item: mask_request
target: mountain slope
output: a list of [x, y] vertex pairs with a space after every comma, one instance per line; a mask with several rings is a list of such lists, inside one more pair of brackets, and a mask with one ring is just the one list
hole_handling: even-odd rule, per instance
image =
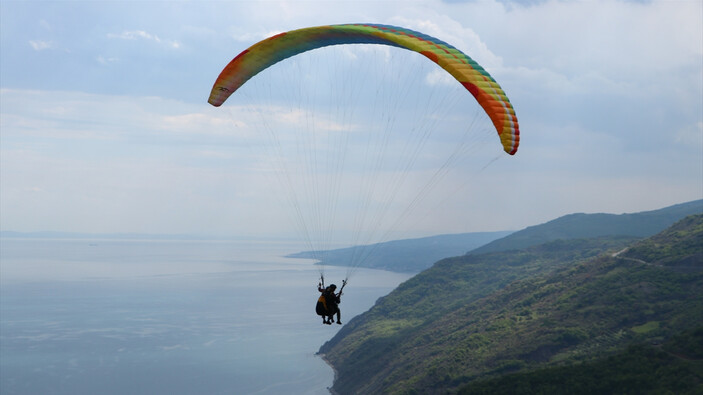
[[[621, 351], [632, 343], [665, 339], [683, 330], [703, 325], [703, 263], [694, 259], [703, 247], [697, 240], [701, 238], [702, 214], [681, 225], [639, 244], [624, 238], [560, 241], [519, 251], [467, 256], [445, 260], [403, 284], [387, 297], [380, 299], [370, 311], [354, 319], [320, 350], [339, 373], [332, 388], [340, 393], [441, 393], [456, 389], [479, 378], [490, 377], [547, 366], [586, 361]], [[658, 256], [658, 262], [644, 261], [642, 250], [650, 247], [646, 257]], [[682, 261], [688, 262], [686, 271], [672, 270]], [[630, 249], [617, 255], [629, 243]]]
[[400, 272], [419, 272], [429, 267], [435, 262], [440, 259], [452, 256], [463, 255], [468, 251], [500, 238], [510, 235], [511, 231], [504, 231], [500, 232], [483, 232], [441, 235], [423, 238], [400, 240], [362, 246], [357, 246], [333, 250], [317, 252], [308, 251], [292, 254], [287, 257], [296, 258], [321, 259], [321, 264], [330, 265], [347, 266], [352, 262], [359, 262], [360, 266], [370, 268]]
[[703, 392], [703, 326], [679, 335], [662, 345], [653, 345], [641, 344], [632, 346], [609, 357], [581, 364], [546, 368], [524, 373], [510, 374], [487, 380], [479, 380], [464, 387], [458, 393], [462, 395], [523, 394], [552, 394], [567, 393], [571, 395], [612, 394], [663, 394], [667, 393], [686, 394], [699, 394]]
[[428, 342], [432, 335], [425, 338], [424, 331], [428, 328], [434, 328], [438, 320], [503, 288], [514, 281], [548, 272], [560, 266], [568, 266], [585, 258], [598, 256], [606, 251], [612, 254], [631, 244], [635, 240], [630, 238], [558, 241], [520, 251], [501, 252], [444, 259], [429, 269], [408, 280], [387, 296], [379, 299], [371, 310], [351, 320], [328, 342], [323, 345], [320, 350], [338, 371], [338, 379], [335, 383], [335, 388], [344, 390], [340, 393], [348, 393], [355, 383], [367, 380], [367, 376], [393, 368], [395, 360], [409, 355], [405, 345]]
[[543, 224], [530, 227], [480, 247], [470, 252], [472, 254], [520, 249], [558, 239], [566, 239], [587, 238], [612, 235], [623, 235], [639, 237], [649, 237], [663, 230], [686, 216], [703, 213], [703, 200], [698, 200], [651, 211], [620, 215], [610, 214], [573, 214], [561, 217]]

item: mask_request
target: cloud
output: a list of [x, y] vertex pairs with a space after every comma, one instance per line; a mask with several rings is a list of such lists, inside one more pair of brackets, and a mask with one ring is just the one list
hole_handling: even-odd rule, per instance
[[275, 30], [263, 31], [264, 30], [248, 31], [243, 30], [240, 28], [232, 28], [230, 33], [230, 37], [236, 41], [251, 44], [253, 44], [264, 39], [274, 36], [283, 32], [284, 31], [279, 30]]
[[489, 71], [496, 68], [501, 67], [503, 63], [502, 58], [493, 53], [486, 44], [474, 30], [469, 27], [466, 27], [456, 20], [444, 15], [432, 15], [432, 19], [397, 17], [391, 18], [391, 23], [416, 30], [424, 33], [446, 42], [460, 50], [476, 61]]
[[172, 40], [163, 40], [156, 35], [154, 35], [142, 30], [135, 30], [131, 31], [124, 31], [118, 34], [108, 33], [107, 37], [110, 38], [126, 40], [144, 40], [154, 42], [166, 46], [170, 48], [177, 49], [181, 47], [181, 45], [178, 41]]
[[[222, 135], [208, 126], [228, 130], [233, 129], [222, 124], [228, 122], [196, 111], [205, 109], [204, 105], [184, 109], [180, 104], [157, 98], [113, 97], [71, 92], [28, 92], [3, 89], [0, 158], [0, 186], [2, 194], [3, 229], [55, 229], [99, 231], [114, 229], [128, 230], [137, 224], [145, 232], [159, 232], [164, 229], [161, 216], [170, 217], [169, 228], [185, 230], [195, 223], [206, 218], [214, 224], [219, 211], [223, 221], [233, 219], [226, 212], [238, 211], [229, 206], [244, 184], [250, 192], [258, 190], [256, 176], [250, 173], [246, 164], [251, 162], [251, 147], [238, 148], [232, 142], [237, 140], [237, 135]], [[194, 225], [204, 233], [211, 233], [216, 227]], [[245, 204], [251, 217], [255, 212], [253, 202]], [[227, 232], [228, 225], [223, 222], [220, 231]], [[195, 207], [210, 207], [207, 213]]]
[[51, 49], [53, 48], [53, 45], [51, 41], [35, 40], [30, 40], [29, 43], [32, 48], [36, 51], [41, 51]]
[[119, 61], [119, 58], [115, 57], [110, 57], [98, 56], [96, 59], [98, 63], [105, 65]]
[[222, 115], [217, 115], [205, 113], [187, 113], [189, 114], [168, 115], [161, 118], [162, 123], [160, 127], [171, 132], [187, 133], [206, 134], [220, 135], [225, 134], [232, 134], [232, 128], [240, 130], [248, 128], [246, 124], [243, 120], [238, 120]]
[[[432, 232], [515, 229], [576, 211], [622, 212], [649, 209], [702, 197], [703, 95], [702, 2], [557, 1], [504, 2], [492, 0], [459, 2], [261, 2], [183, 3], [165, 10], [156, 3], [123, 3], [108, 8], [58, 4], [50, 10], [31, 2], [10, 2], [3, 6], [33, 18], [3, 21], [0, 95], [0, 146], [3, 228], [21, 230], [56, 229], [86, 231], [220, 232], [245, 234], [257, 225], [261, 232], [289, 232], [290, 209], [284, 197], [270, 193], [278, 180], [273, 174], [280, 166], [262, 146], [271, 141], [270, 128], [276, 128], [282, 145], [313, 117], [321, 137], [343, 136], [355, 150], [363, 145], [356, 138], [372, 124], [371, 119], [396, 109], [413, 108], [378, 128], [407, 131], [424, 121], [453, 121], [462, 128], [473, 113], [474, 97], [457, 85], [457, 95], [473, 102], [431, 109], [429, 120], [419, 117], [425, 103], [402, 101], [422, 97], [428, 88], [442, 89], [457, 84], [448, 74], [417, 54], [389, 47], [353, 46], [321, 49], [280, 63], [252, 79], [220, 109], [203, 103], [215, 77], [237, 51], [281, 31], [330, 23], [373, 22], [395, 24], [418, 30], [450, 43], [483, 65], [506, 91], [518, 114], [523, 138], [518, 155], [478, 165], [473, 176], [453, 167], [436, 193], [447, 195], [436, 215], [408, 224]], [[379, 98], [342, 96], [361, 83], [380, 88], [389, 84]], [[315, 66], [317, 59], [324, 66], [350, 65], [351, 72], [323, 74]], [[123, 21], [133, 20], [136, 14], [147, 28], [124, 28]], [[427, 144], [429, 151], [445, 147], [454, 135]], [[397, 179], [390, 169], [378, 178], [380, 185]], [[293, 157], [286, 162], [295, 170], [306, 164]], [[491, 147], [498, 143], [494, 129], [486, 137]], [[347, 163], [364, 162], [367, 156], [347, 157]], [[419, 182], [411, 175], [403, 195]], [[432, 153], [418, 158], [418, 164], [431, 163]], [[409, 61], [412, 54], [422, 61], [417, 69]], [[301, 86], [312, 95], [297, 100]], [[344, 112], [356, 103], [364, 104], [355, 112]], [[258, 94], [267, 89], [272, 94], [263, 100]], [[57, 51], [69, 43], [72, 51]]]
[[495, 22], [495, 29], [504, 29], [505, 34], [495, 35], [503, 49], [502, 55], [527, 67], [545, 67], [563, 74], [572, 75], [593, 72], [624, 80], [641, 80], [651, 76], [651, 72], [659, 72], [661, 77], [665, 76], [667, 71], [686, 63], [694, 62], [699, 63], [703, 49], [701, 45], [701, 3], [693, 1], [676, 2], [654, 1], [645, 4], [617, 1], [562, 2], [558, 1], [549, 1], [529, 7], [514, 7], [479, 23]]

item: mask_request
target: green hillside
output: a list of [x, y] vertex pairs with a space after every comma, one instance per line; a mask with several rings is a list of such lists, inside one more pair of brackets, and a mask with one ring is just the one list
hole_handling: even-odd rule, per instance
[[556, 241], [518, 251], [497, 252], [446, 259], [404, 283], [388, 296], [379, 300], [370, 311], [355, 318], [319, 350], [338, 372], [333, 389], [340, 393], [443, 393], [456, 390], [477, 380], [537, 369], [586, 363], [625, 351], [629, 345], [647, 342], [661, 342], [683, 331], [703, 325], [703, 263], [695, 258], [702, 248], [703, 214], [686, 220], [655, 237], [639, 242], [627, 237], [618, 237]]
[[667, 230], [644, 241], [623, 252], [622, 256], [672, 268], [680, 271], [697, 270], [703, 261], [703, 224], [698, 220], [701, 216], [690, 216], [675, 224]]
[[610, 356], [581, 364], [545, 368], [523, 373], [509, 374], [486, 380], [479, 380], [464, 387], [458, 393], [462, 395], [482, 395], [505, 394], [523, 395], [536, 394], [561, 394], [580, 395], [603, 394], [699, 394], [703, 392], [703, 326], [674, 337], [662, 345], [641, 344], [630, 346], [625, 350]]
[[683, 218], [691, 215], [703, 213], [703, 199], [690, 202], [679, 204], [657, 210], [627, 214], [573, 214], [561, 217], [546, 223], [530, 227], [489, 243], [470, 252], [476, 254], [514, 249], [520, 249], [558, 239], [571, 239], [618, 235], [623, 235], [639, 237], [649, 237], [663, 230]]

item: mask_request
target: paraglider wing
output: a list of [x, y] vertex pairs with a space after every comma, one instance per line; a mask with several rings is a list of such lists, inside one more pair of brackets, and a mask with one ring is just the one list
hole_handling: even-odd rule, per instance
[[449, 44], [422, 33], [400, 27], [374, 24], [343, 24], [305, 28], [278, 34], [255, 44], [235, 57], [220, 74], [213, 87], [208, 102], [215, 106], [220, 106], [225, 100], [248, 80], [266, 68], [282, 60], [307, 51], [331, 45], [350, 44], [383, 44], [415, 51], [429, 58], [449, 73], [473, 95], [489, 117], [495, 127], [505, 151], [512, 155], [516, 153], [519, 145], [519, 126], [513, 107], [503, 90], [491, 76], [474, 60]]

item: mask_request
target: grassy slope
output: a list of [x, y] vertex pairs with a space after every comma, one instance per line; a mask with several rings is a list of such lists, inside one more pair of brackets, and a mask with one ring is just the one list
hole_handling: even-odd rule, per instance
[[[703, 322], [703, 302], [693, 295], [703, 295], [703, 276], [691, 259], [696, 254], [703, 216], [699, 216], [687, 225], [642, 243], [615, 257], [614, 253], [633, 241], [623, 238], [559, 241], [524, 250], [447, 259], [403, 284], [389, 296], [380, 300], [372, 310], [354, 320], [320, 350], [339, 372], [333, 388], [339, 392], [434, 393], [455, 389], [480, 377], [487, 377], [549, 365], [586, 361], [596, 356], [617, 352], [633, 342], [666, 338], [679, 331]], [[658, 263], [669, 259], [668, 263], [689, 260], [689, 271], [679, 271]], [[654, 251], [643, 253], [653, 243], [658, 243]], [[654, 256], [660, 257], [656, 263], [645, 260]]]

